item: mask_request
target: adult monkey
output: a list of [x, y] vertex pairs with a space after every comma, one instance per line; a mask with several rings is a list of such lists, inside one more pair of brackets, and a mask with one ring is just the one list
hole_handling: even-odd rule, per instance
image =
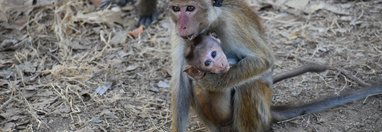
[[[262, 31], [260, 23], [257, 16], [248, 5], [244, 1], [236, 0], [225, 0], [222, 4], [220, 0], [170, 0], [171, 17], [175, 31], [171, 31], [172, 45], [173, 71], [171, 85], [173, 90], [172, 97], [172, 132], [181, 132], [186, 131], [189, 109], [191, 105], [211, 131], [251, 131], [268, 131], [271, 121], [278, 121], [283, 120], [307, 113], [311, 113], [320, 111], [366, 97], [371, 94], [378, 94], [382, 93], [382, 85], [378, 85], [340, 96], [330, 98], [309, 104], [297, 106], [289, 106], [271, 107], [271, 101], [272, 93], [269, 88], [271, 84], [266, 82], [266, 80], [272, 80], [271, 72], [272, 74], [273, 56], [266, 46], [266, 42], [262, 36]], [[191, 41], [197, 36], [206, 31], [216, 33], [221, 40], [221, 46], [227, 57], [237, 59], [238, 63], [232, 66], [228, 72], [221, 74], [207, 74], [201, 79], [196, 81], [189, 79], [182, 69], [186, 64], [184, 53], [187, 41]], [[281, 78], [289, 76], [278, 76]], [[291, 74], [296, 75], [301, 73]]]
[[[188, 119], [188, 112], [191, 105], [205, 122], [211, 131], [221, 131], [225, 130], [234, 131], [264, 131], [268, 129], [271, 122], [271, 113], [270, 109], [272, 93], [269, 88], [269, 84], [257, 79], [263, 74], [267, 74], [267, 78], [271, 80], [271, 76], [273, 63], [273, 57], [267, 46], [265, 40], [262, 36], [262, 29], [258, 18], [254, 12], [244, 1], [230, 0], [221, 1], [213, 0], [170, 0], [171, 18], [174, 24], [176, 31], [172, 31], [173, 53], [173, 75], [171, 84], [173, 88], [172, 107], [172, 131], [185, 131]], [[238, 64], [233, 65], [228, 72], [221, 74], [207, 74], [198, 82], [191, 82], [182, 69], [185, 64], [184, 53], [184, 49], [187, 39], [191, 40], [205, 31], [215, 32], [221, 40], [221, 45], [228, 58], [235, 58], [239, 60]], [[219, 110], [213, 115], [209, 115], [213, 110]], [[216, 103], [216, 105], [208, 106], [212, 102]]]

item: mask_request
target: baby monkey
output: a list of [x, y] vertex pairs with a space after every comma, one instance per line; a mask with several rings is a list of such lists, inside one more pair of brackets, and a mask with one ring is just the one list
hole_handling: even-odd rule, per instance
[[227, 72], [230, 68], [230, 65], [234, 64], [237, 62], [233, 59], [228, 59], [223, 51], [220, 44], [221, 44], [220, 40], [216, 37], [216, 34], [212, 33], [208, 33], [210, 34], [204, 34], [200, 35], [191, 41], [188, 42], [186, 47], [185, 48], [185, 56], [187, 64], [185, 67], [184, 72], [185, 72], [192, 78], [197, 80], [202, 79], [206, 72], [218, 74]]

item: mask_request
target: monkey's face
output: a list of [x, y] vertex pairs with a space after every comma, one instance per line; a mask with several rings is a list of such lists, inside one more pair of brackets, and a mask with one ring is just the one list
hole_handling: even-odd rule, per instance
[[212, 49], [208, 52], [207, 53], [204, 57], [201, 58], [200, 63], [201, 69], [204, 71], [208, 71], [212, 73], [217, 73], [215, 74], [223, 73], [227, 72], [230, 68], [227, 58], [225, 56], [224, 52], [220, 52], [222, 51]]
[[213, 38], [210, 36], [204, 38], [201, 44], [198, 44], [194, 51], [195, 57], [194, 59], [198, 59], [196, 66], [197, 67], [203, 71], [214, 73], [223, 73], [227, 72], [230, 68], [227, 58], [225, 54], [220, 46], [218, 39]]
[[215, 14], [210, 11], [217, 7], [212, 7], [212, 1], [210, 0], [171, 0], [169, 5], [170, 15], [172, 20], [175, 24], [176, 30], [178, 35], [183, 38], [185, 39], [189, 39], [191, 40], [201, 33], [208, 29], [210, 24], [213, 22], [210, 22], [214, 20], [218, 17]]

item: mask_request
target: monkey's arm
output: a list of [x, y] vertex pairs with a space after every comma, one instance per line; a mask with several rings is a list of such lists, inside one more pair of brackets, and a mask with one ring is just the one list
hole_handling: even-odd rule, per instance
[[175, 76], [171, 77], [174, 78], [172, 86], [172, 96], [171, 100], [172, 104], [171, 103], [172, 115], [172, 125], [171, 131], [174, 132], [185, 132], [187, 127], [189, 109], [192, 102], [190, 101], [193, 101], [192, 96], [192, 90], [191, 86], [190, 81], [186, 76], [184, 72], [180, 72]]
[[144, 25], [146, 27], [150, 25], [156, 18], [158, 14], [157, 9], [157, 0], [140, 0], [138, 4], [137, 10], [139, 15], [139, 20], [138, 24], [140, 25]]
[[264, 73], [268, 71], [268, 69], [271, 73], [272, 61], [262, 57], [259, 57], [251, 55], [252, 56], [247, 56], [242, 59], [236, 64], [232, 66], [228, 72], [221, 74], [216, 74], [208, 73], [197, 83], [199, 83], [204, 87], [209, 89], [210, 90], [214, 90], [218, 91], [220, 90], [224, 90], [227, 88], [231, 88], [237, 85], [239, 85], [246, 82], [247, 81], [253, 81], [250, 79], [254, 78], [253, 79]]
[[315, 72], [317, 73], [322, 72], [328, 69], [328, 67], [323, 65], [315, 64], [309, 64], [291, 70], [274, 76], [273, 79], [273, 84], [274, 84], [285, 79], [287, 79], [293, 77], [309, 72]]
[[171, 127], [172, 125], [171, 131], [174, 132], [185, 132], [187, 127], [188, 119], [188, 115], [190, 107], [193, 103], [193, 91], [191, 83], [191, 80], [190, 80], [185, 72], [183, 72], [183, 69], [186, 63], [186, 61], [183, 55], [184, 55], [184, 51], [185, 45], [184, 41], [181, 40], [181, 38], [177, 37], [174, 31], [173, 31], [170, 38], [171, 38], [171, 47], [172, 55], [171, 53], [172, 65], [172, 75], [170, 83], [171, 89], [172, 90], [171, 107], [172, 122]]

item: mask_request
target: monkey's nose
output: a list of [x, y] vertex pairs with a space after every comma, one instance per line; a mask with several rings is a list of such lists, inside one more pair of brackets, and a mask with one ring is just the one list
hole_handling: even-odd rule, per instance
[[225, 69], [227, 66], [226, 64], [222, 63], [221, 66], [221, 68]]

